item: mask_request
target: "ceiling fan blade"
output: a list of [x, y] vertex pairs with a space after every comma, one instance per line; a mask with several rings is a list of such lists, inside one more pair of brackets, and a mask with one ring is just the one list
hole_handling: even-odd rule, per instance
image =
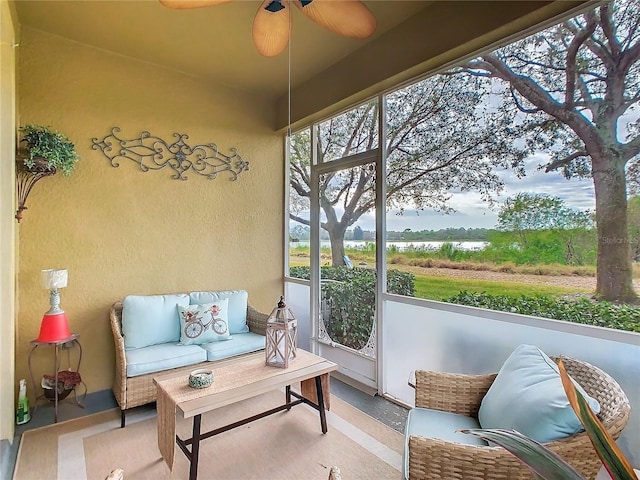
[[228, 2], [232, 0], [158, 0], [163, 6], [174, 9], [189, 9], [212, 6]]
[[294, 0], [295, 5], [309, 18], [320, 25], [332, 31], [341, 35], [353, 38], [365, 38], [371, 35], [375, 32], [377, 23], [375, 18], [371, 11], [359, 0], [305, 0], [301, 2], [300, 0]]
[[281, 53], [286, 47], [289, 41], [290, 29], [290, 20], [289, 3], [285, 1], [280, 2], [276, 2], [281, 9], [274, 12], [266, 9], [274, 2], [271, 0], [264, 0], [257, 12], [254, 19], [252, 36], [254, 44], [261, 55], [269, 57], [275, 56]]

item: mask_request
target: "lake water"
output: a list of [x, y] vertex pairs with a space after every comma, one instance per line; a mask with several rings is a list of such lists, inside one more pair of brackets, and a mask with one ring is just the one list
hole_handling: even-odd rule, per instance
[[[462, 250], [482, 250], [489, 244], [488, 242], [474, 241], [450, 242], [428, 241], [398, 242], [399, 241], [387, 241], [387, 248], [394, 245], [399, 251], [403, 251], [409, 248], [438, 250], [444, 243], [450, 243], [456, 248]], [[345, 240], [345, 248], [363, 248], [364, 246], [373, 243], [370, 241], [365, 241]], [[290, 242], [290, 247], [302, 246], [307, 248], [309, 245], [309, 241], [299, 241], [297, 242]], [[331, 243], [327, 240], [321, 242], [321, 247], [329, 248]]]

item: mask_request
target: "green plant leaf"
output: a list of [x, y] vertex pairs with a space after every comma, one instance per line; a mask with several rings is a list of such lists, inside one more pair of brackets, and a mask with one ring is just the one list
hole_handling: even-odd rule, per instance
[[28, 159], [23, 163], [31, 168], [34, 164], [33, 160], [38, 157], [45, 159], [47, 161], [49, 169], [60, 169], [64, 175], [69, 175], [75, 167], [75, 165], [80, 158], [75, 150], [74, 144], [63, 134], [52, 130], [48, 127], [30, 124], [20, 128], [23, 134], [21, 141], [25, 143], [29, 155]]
[[609, 473], [612, 479], [619, 480], [639, 480], [638, 479], [632, 467], [609, 433], [591, 410], [583, 396], [578, 392], [566, 371], [564, 364], [560, 360], [559, 365], [560, 374], [564, 388], [570, 403], [576, 414], [583, 425], [593, 445], [605, 468]]
[[510, 452], [517, 458], [531, 469], [537, 477], [546, 480], [585, 480], [578, 471], [558, 455], [541, 444], [513, 430], [493, 429], [464, 429], [459, 432], [475, 435], [487, 441], [498, 445]]

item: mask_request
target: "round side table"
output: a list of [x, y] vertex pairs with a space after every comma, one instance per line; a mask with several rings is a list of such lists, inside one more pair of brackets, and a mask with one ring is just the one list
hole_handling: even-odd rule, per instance
[[[72, 334], [70, 337], [56, 341], [48, 342], [44, 342], [36, 340], [31, 341], [32, 348], [28, 357], [28, 368], [33, 390], [36, 395], [34, 403], [34, 413], [37, 408], [39, 399], [46, 396], [44, 392], [40, 395], [37, 394], [38, 391], [33, 372], [32, 365], [32, 357], [35, 351], [40, 347], [54, 347], [55, 355], [55, 360], [54, 364], [55, 370], [53, 375], [55, 382], [53, 390], [54, 400], [54, 422], [57, 423], [58, 419], [58, 408], [59, 400], [58, 385], [60, 365], [60, 349], [64, 347], [65, 349], [77, 346], [79, 350], [78, 360], [76, 365], [75, 372], [79, 372], [82, 356], [82, 347], [78, 339], [80, 334]], [[80, 407], [84, 408], [77, 397], [76, 390], [79, 384], [84, 384], [81, 379], [78, 383], [73, 385], [72, 391], [73, 391], [75, 402]], [[85, 395], [86, 393], [86, 385], [85, 387]]]

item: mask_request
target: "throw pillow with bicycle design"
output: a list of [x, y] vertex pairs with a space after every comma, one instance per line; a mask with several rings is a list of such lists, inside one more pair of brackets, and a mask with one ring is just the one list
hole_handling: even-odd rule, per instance
[[183, 306], [179, 305], [177, 306], [180, 319], [180, 343], [184, 345], [199, 344], [230, 339], [228, 324], [228, 299], [224, 299], [213, 303]]

